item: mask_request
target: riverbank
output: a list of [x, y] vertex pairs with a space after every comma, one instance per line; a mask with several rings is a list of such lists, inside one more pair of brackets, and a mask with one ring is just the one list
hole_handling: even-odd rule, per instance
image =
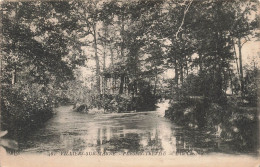
[[221, 106], [215, 103], [210, 103], [201, 99], [191, 99], [181, 102], [176, 102], [171, 104], [169, 108], [165, 113], [165, 117], [168, 118], [178, 125], [188, 127], [194, 129], [204, 129], [215, 135], [216, 137], [220, 139], [228, 142], [232, 142], [237, 144], [235, 148], [238, 150], [246, 152], [249, 151], [256, 150], [257, 141], [258, 137], [257, 112], [257, 107], [251, 106], [244, 107], [242, 106], [236, 106], [230, 102], [223, 106]]
[[6, 137], [13, 139], [17, 141], [43, 126], [45, 122], [51, 118], [54, 114], [53, 108], [57, 107], [58, 103], [56, 100], [56, 97], [52, 96], [48, 92], [44, 92], [40, 91], [41, 87], [35, 84], [30, 87], [26, 87], [23, 85], [17, 85], [10, 87], [5, 87], [2, 89], [1, 96], [1, 129], [9, 131]]

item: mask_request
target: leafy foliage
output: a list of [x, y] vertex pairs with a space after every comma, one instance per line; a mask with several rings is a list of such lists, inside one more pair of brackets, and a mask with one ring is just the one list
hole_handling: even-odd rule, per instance
[[[226, 106], [230, 103], [227, 91], [231, 88], [232, 98], [238, 100], [233, 103], [243, 106], [246, 100], [251, 107], [257, 104], [257, 73], [258, 67], [246, 68], [242, 62], [242, 46], [249, 40], [257, 39], [258, 35], [257, 30], [258, 20], [257, 9], [258, 1], [224, 1], [220, 0], [192, 1], [181, 0], [171, 1], [144, 0], [129, 2], [92, 0], [94, 1], [28, 2], [4, 2], [1, 7], [3, 11], [2, 22], [2, 41], [1, 46], [2, 56], [1, 63], [2, 76], [1, 81], [3, 85], [1, 98], [5, 120], [4, 124], [19, 121], [25, 122], [46, 112], [61, 102], [80, 104], [84, 109], [101, 108], [110, 112], [115, 112], [154, 110], [159, 96], [168, 89], [171, 100], [175, 102], [172, 106], [178, 110], [175, 114], [192, 123], [202, 127], [210, 122], [224, 122], [223, 115], [229, 117]], [[173, 69], [174, 77], [165, 79], [163, 74], [169, 70]], [[81, 66], [91, 71], [93, 75], [88, 77], [80, 70]], [[191, 113], [188, 109], [183, 112], [181, 105], [194, 106]], [[87, 63], [92, 61], [94, 66], [88, 67]], [[190, 100], [194, 97], [201, 100]], [[209, 116], [214, 115], [216, 119]], [[207, 117], [209, 122], [205, 121]]]

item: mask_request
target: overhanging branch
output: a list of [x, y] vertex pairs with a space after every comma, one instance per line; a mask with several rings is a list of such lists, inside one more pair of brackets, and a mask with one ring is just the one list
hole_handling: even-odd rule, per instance
[[182, 27], [184, 23], [186, 15], [193, 1], [194, 0], [191, 0], [187, 6], [186, 7], [184, 11], [184, 15], [180, 26], [178, 29], [178, 30], [175, 35], [176, 39], [177, 41], [178, 39], [178, 35], [179, 33], [182, 29]]

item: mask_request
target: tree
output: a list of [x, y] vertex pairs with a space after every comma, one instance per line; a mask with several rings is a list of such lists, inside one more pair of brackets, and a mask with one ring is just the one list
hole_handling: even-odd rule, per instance
[[244, 76], [242, 58], [242, 48], [245, 43], [249, 40], [250, 40], [250, 36], [252, 37], [254, 31], [257, 27], [257, 20], [250, 18], [257, 10], [257, 5], [256, 7], [257, 2], [253, 1], [249, 1], [247, 2], [233, 3], [232, 6], [233, 8], [234, 18], [232, 27], [230, 31], [232, 38], [235, 38], [237, 42], [236, 43], [238, 48], [239, 62], [239, 71], [240, 75], [241, 91], [243, 97], [244, 95]]
[[[68, 8], [61, 8], [58, 3], [45, 3], [26, 2], [22, 3], [7, 3], [2, 6], [7, 9], [3, 18], [3, 35], [4, 39], [3, 46], [4, 56], [17, 55], [17, 58], [13, 57], [16, 62], [11, 62], [7, 60], [5, 68], [14, 68], [15, 71], [19, 70], [25, 72], [27, 71], [31, 79], [27, 78], [32, 82], [36, 82], [40, 84], [47, 84], [55, 78], [57, 84], [65, 80], [72, 78], [72, 71], [76, 64], [76, 62], [73, 62], [74, 66], [70, 66], [69, 61], [65, 62], [64, 59], [66, 57], [70, 58], [68, 51], [68, 45], [72, 40], [69, 35], [65, 35], [63, 34], [76, 28], [72, 26], [75, 20], [70, 19], [68, 15], [63, 17], [61, 21], [61, 14]], [[64, 5], [68, 7], [68, 3], [62, 3]], [[6, 78], [7, 80], [11, 79]], [[71, 46], [77, 45], [75, 44]]]

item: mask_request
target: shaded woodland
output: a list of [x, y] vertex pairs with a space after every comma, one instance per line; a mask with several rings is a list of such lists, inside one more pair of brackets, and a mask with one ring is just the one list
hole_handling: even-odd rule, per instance
[[[166, 117], [191, 127], [211, 127], [216, 129], [221, 128], [222, 124], [229, 123], [228, 127], [247, 124], [251, 129], [256, 124], [257, 88], [259, 64], [259, 52], [255, 55], [248, 54], [252, 57], [249, 62], [243, 62], [248, 55], [243, 55], [243, 48], [247, 43], [259, 41], [259, 14], [257, 10], [259, 2], [255, 0], [248, 1], [230, 0], [208, 0], [204, 1], [194, 0], [141, 0], [124, 2], [115, 0], [101, 1], [86, 1], [10, 2], [2, 3], [1, 8], [1, 56], [1, 101], [2, 127], [15, 134], [24, 133], [24, 127], [37, 127], [53, 115], [53, 108], [61, 105], [74, 104], [77, 110], [87, 112], [92, 109], [102, 110], [106, 113], [114, 112], [150, 111], [156, 109], [156, 103], [162, 99], [170, 99], [171, 107], [166, 112]], [[249, 131], [245, 136], [252, 135]]]

